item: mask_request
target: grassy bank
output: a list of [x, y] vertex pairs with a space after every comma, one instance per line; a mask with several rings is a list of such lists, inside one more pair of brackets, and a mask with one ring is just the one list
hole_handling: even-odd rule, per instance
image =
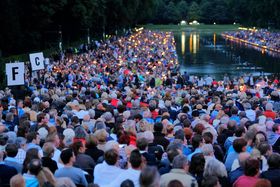
[[233, 31], [238, 30], [239, 25], [232, 25], [234, 24], [228, 25], [207, 25], [203, 24], [199, 25], [182, 25], [184, 26], [178, 25], [157, 25], [150, 24], [146, 25], [140, 25], [146, 29], [154, 30], [169, 31], [175, 32], [186, 31], [193, 32], [191, 31], [203, 32], [207, 33], [208, 32], [212, 32], [221, 33], [227, 31]]

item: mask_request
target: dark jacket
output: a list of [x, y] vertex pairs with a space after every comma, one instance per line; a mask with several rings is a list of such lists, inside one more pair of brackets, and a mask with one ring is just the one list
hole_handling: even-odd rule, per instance
[[49, 168], [52, 173], [54, 174], [55, 172], [58, 168], [56, 161], [55, 161], [48, 157], [43, 157], [41, 158], [42, 164], [42, 166], [45, 167]]
[[9, 182], [12, 177], [17, 174], [17, 170], [13, 167], [8, 166], [4, 164], [0, 164], [0, 186], [9, 185]]
[[168, 145], [169, 145], [169, 141], [166, 139], [164, 134], [159, 132], [154, 132], [154, 139], [153, 143], [158, 145], [162, 145], [164, 149], [165, 151]]
[[262, 173], [261, 172], [260, 178], [268, 179], [271, 182], [272, 186], [273, 187], [279, 187], [280, 185], [280, 169], [273, 169], [269, 168], [268, 170]]
[[101, 150], [100, 150], [96, 147], [90, 147], [86, 149], [85, 154], [88, 155], [97, 163], [99, 158], [103, 156], [104, 154], [105, 153]]

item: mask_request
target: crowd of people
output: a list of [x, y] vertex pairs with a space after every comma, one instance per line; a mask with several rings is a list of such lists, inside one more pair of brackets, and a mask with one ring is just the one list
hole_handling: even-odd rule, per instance
[[240, 30], [236, 32], [225, 32], [225, 34], [229, 36], [233, 36], [235, 38], [244, 40], [247, 42], [251, 43], [256, 44], [262, 47], [267, 47], [268, 49], [272, 49], [273, 51], [280, 52], [280, 33], [278, 32], [271, 32], [266, 29], [258, 29], [260, 30], [253, 29], [249, 29], [247, 30]]
[[245, 75], [235, 79], [225, 75], [223, 80], [216, 80], [212, 77], [196, 77], [185, 72], [180, 74], [173, 33], [142, 30], [123, 37], [113, 37], [105, 41], [96, 42], [94, 47], [85, 46], [79, 53], [65, 53], [60, 60], [51, 60], [46, 69], [33, 73], [27, 67], [25, 86], [9, 88], [0, 91], [1, 104], [0, 109], [0, 185], [14, 187], [61, 186], [140, 187], [217, 187], [221, 186], [248, 187], [261, 187], [280, 186], [280, 105], [278, 77], [256, 77]]

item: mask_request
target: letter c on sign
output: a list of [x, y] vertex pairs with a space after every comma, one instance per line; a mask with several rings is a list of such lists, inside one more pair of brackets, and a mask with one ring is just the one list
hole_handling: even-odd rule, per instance
[[40, 57], [35, 57], [35, 62], [36, 66], [39, 66], [40, 65], [39, 58]]

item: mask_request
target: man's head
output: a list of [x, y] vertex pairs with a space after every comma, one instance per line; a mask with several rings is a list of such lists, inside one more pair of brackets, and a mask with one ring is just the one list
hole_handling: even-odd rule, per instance
[[129, 161], [132, 167], [132, 168], [137, 169], [141, 167], [142, 161], [142, 156], [139, 150], [136, 149], [132, 151], [129, 158]]
[[146, 150], [146, 149], [148, 145], [148, 140], [145, 138], [141, 138], [137, 140], [137, 148], [142, 151]]
[[233, 142], [233, 146], [234, 150], [238, 153], [244, 152], [246, 149], [247, 142], [246, 141], [244, 138], [237, 138], [239, 139], [235, 139]]
[[42, 168], [41, 162], [40, 159], [32, 159], [28, 165], [28, 170], [30, 174], [35, 175], [37, 176], [40, 171]]
[[280, 134], [280, 124], [274, 124], [272, 128], [272, 131], [276, 133], [276, 134]]
[[245, 162], [244, 174], [247, 176], [256, 176], [259, 172], [259, 161], [256, 159], [247, 159]]
[[43, 156], [45, 157], [52, 158], [54, 154], [54, 147], [52, 143], [48, 142], [46, 142], [43, 146]]
[[27, 143], [33, 143], [39, 145], [40, 143], [40, 137], [38, 133], [36, 132], [30, 132], [29, 134], [28, 132], [26, 139], [27, 139]]
[[116, 165], [116, 164], [118, 160], [119, 156], [118, 152], [114, 149], [109, 149], [111, 150], [106, 151], [104, 155], [105, 162], [109, 165]]
[[268, 164], [270, 169], [279, 169], [280, 167], [280, 155], [277, 153], [272, 153], [268, 158]]
[[64, 149], [61, 153], [60, 158], [63, 163], [63, 164], [67, 165], [65, 164], [73, 164], [75, 161], [75, 156], [73, 150], [70, 148], [66, 148], [68, 149]]
[[14, 144], [8, 144], [5, 149], [6, 153], [8, 157], [15, 157], [17, 155], [18, 151], [18, 149], [16, 145]]
[[172, 163], [173, 170], [174, 169], [184, 169], [187, 173], [189, 168], [187, 157], [186, 159], [186, 156], [182, 155], [181, 155], [177, 155], [174, 159]]
[[243, 152], [238, 155], [238, 159], [240, 167], [244, 168], [245, 167], [245, 163], [248, 158], [249, 160], [250, 154], [247, 152]]

